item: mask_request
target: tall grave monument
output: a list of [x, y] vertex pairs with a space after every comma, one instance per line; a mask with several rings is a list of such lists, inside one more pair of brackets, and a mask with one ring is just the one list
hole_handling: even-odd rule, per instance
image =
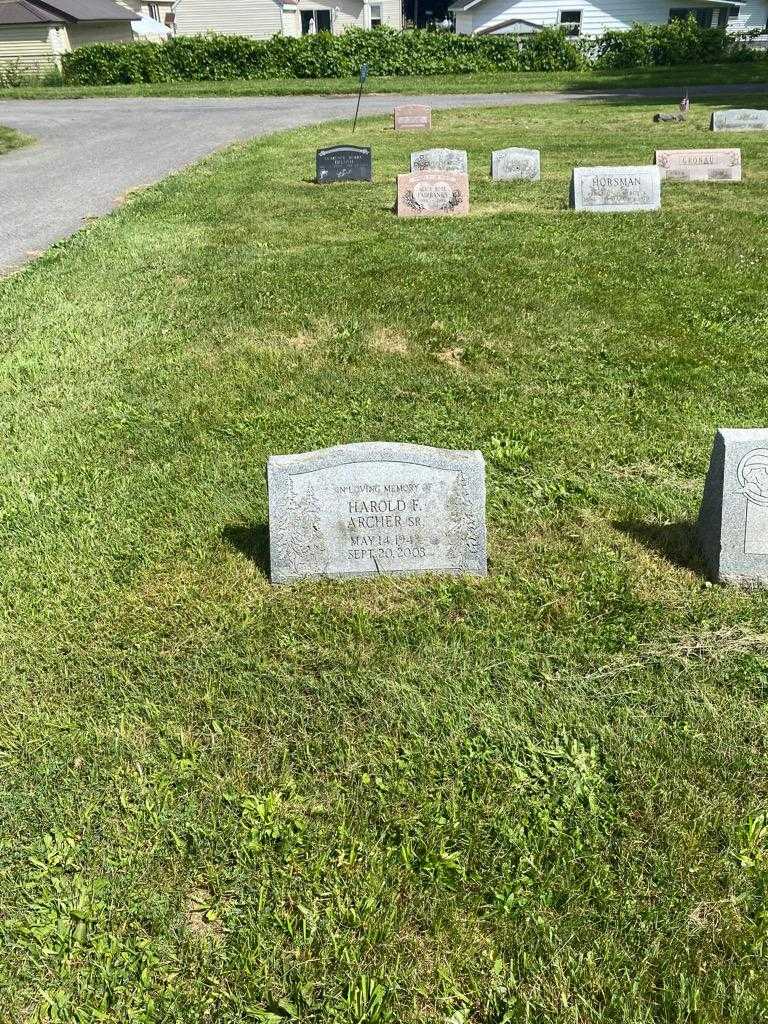
[[768, 429], [721, 429], [716, 432], [698, 523], [698, 533], [705, 560], [714, 581], [748, 586], [768, 586]]

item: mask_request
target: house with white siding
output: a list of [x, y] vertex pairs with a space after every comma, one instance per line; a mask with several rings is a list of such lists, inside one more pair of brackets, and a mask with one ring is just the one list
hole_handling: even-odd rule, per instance
[[532, 0], [458, 0], [449, 7], [454, 14], [456, 32], [469, 35], [535, 32], [544, 27], [562, 26], [569, 35], [597, 36], [608, 30], [627, 30], [634, 23], [664, 24], [678, 18], [684, 19], [692, 15], [703, 27], [719, 27], [734, 31], [757, 29], [765, 31], [768, 18], [768, 0], [747, 0], [727, 4], [719, 0], [696, 0], [688, 4], [677, 0]]
[[255, 38], [268, 38], [277, 34], [295, 37], [325, 30], [337, 34], [353, 26], [366, 29], [384, 25], [397, 29], [402, 28], [402, 0], [316, 0], [176, 0], [173, 11], [176, 32], [185, 36], [210, 32], [248, 36]]
[[4, 0], [0, 5], [0, 63], [12, 63], [25, 71], [40, 72], [59, 66], [61, 55], [77, 47], [96, 42], [128, 42], [133, 39], [132, 22], [140, 17], [136, 11], [124, 5], [108, 0]]

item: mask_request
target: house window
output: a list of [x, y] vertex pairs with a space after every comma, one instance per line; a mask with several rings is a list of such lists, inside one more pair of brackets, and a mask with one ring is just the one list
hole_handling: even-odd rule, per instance
[[376, 4], [371, 4], [370, 12], [371, 20], [371, 28], [381, 27], [382, 21], [382, 6], [381, 2]]
[[148, 12], [148, 16], [160, 22], [160, 13], [159, 4], [155, 3], [148, 3], [147, 6]]
[[668, 19], [670, 23], [676, 20], [687, 20], [690, 16], [694, 17], [697, 23], [700, 27], [707, 28], [712, 27], [713, 21], [713, 8], [697, 8], [690, 7], [686, 8], [674, 8], [670, 9]]
[[572, 36], [579, 36], [581, 32], [581, 26], [582, 10], [562, 10], [559, 15], [559, 24], [564, 28], [567, 35]]
[[312, 34], [324, 31], [331, 32], [331, 11], [326, 9], [301, 10], [302, 35]]

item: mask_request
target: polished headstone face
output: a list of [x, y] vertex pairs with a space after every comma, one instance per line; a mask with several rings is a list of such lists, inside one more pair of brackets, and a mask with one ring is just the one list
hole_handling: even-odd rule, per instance
[[698, 533], [706, 563], [714, 581], [749, 586], [768, 586], [768, 429], [722, 429], [716, 432], [698, 523]]
[[340, 446], [306, 454], [273, 456], [268, 459], [269, 523], [272, 583], [283, 583], [307, 577], [337, 577], [426, 572], [487, 574], [484, 459], [479, 451], [452, 451], [411, 444], [375, 442]]
[[321, 183], [344, 181], [371, 181], [372, 175], [372, 156], [370, 147], [359, 147], [341, 145], [316, 151], [316, 182]]
[[711, 127], [712, 131], [763, 131], [768, 130], [768, 109], [731, 109], [712, 112]]
[[722, 148], [720, 149], [690, 149], [656, 150], [655, 157], [656, 164], [659, 168], [662, 179], [673, 181], [741, 181], [741, 151], [737, 148]]
[[394, 130], [420, 130], [431, 129], [431, 106], [417, 104], [403, 105], [394, 107]]
[[652, 211], [660, 208], [660, 172], [657, 166], [641, 165], [639, 166], [591, 167], [574, 168], [572, 184], [573, 205], [576, 210], [605, 213]]
[[456, 171], [466, 174], [468, 170], [468, 160], [466, 151], [443, 148], [434, 148], [417, 152], [411, 153], [411, 172], [427, 170], [446, 171]]
[[398, 175], [397, 182], [398, 187], [397, 206], [398, 216], [409, 217], [443, 215], [463, 215], [469, 212], [468, 176], [457, 172], [423, 171], [415, 173]]
[[492, 161], [491, 172], [493, 180], [526, 180], [535, 181], [540, 180], [540, 150], [512, 147], [492, 152]]

